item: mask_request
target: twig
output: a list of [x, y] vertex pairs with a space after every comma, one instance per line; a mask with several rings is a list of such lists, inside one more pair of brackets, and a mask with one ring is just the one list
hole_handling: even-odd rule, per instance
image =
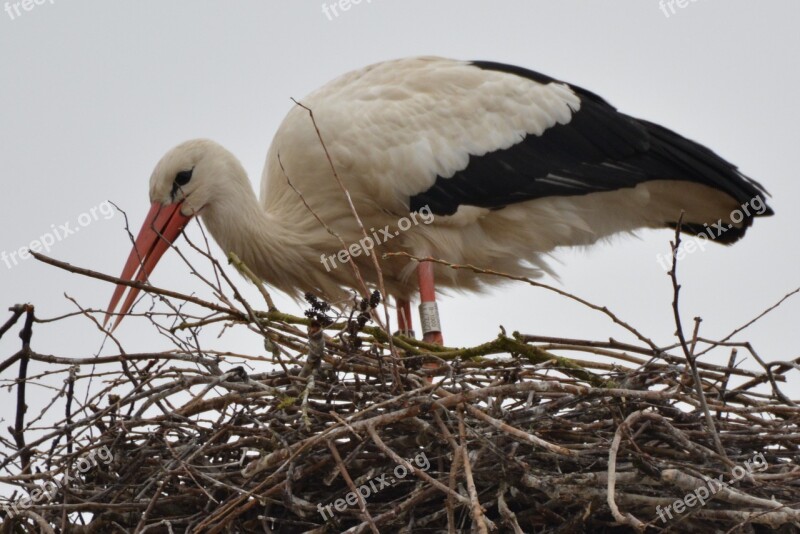
[[634, 335], [641, 341], [648, 345], [653, 351], [660, 352], [659, 348], [649, 339], [632, 326], [618, 317], [606, 307], [594, 304], [574, 295], [554, 287], [533, 280], [527, 277], [520, 276], [516, 276], [489, 269], [482, 268], [471, 265], [454, 264], [444, 260], [431, 257], [419, 257], [403, 252], [384, 253], [383, 257], [405, 257], [420, 262], [431, 262], [440, 264], [456, 270], [461, 269], [469, 270], [477, 274], [484, 274], [527, 283], [532, 286], [548, 290], [562, 296], [566, 297], [594, 310], [601, 312], [611, 319], [615, 323]]
[[673, 311], [677, 336], [691, 372], [693, 383], [702, 409], [705, 416], [707, 428], [713, 440], [718, 453], [727, 460], [727, 456], [719, 436], [706, 400], [693, 351], [699, 326], [699, 321], [696, 322], [696, 327], [691, 350], [688, 346], [683, 331], [679, 308], [679, 295], [681, 287], [677, 279], [678, 250], [680, 246], [680, 234], [684, 213], [682, 210], [676, 224], [675, 239], [671, 244], [673, 260], [669, 274], [673, 287]]
[[460, 449], [464, 470], [464, 474], [470, 498], [470, 508], [474, 524], [481, 534], [488, 534], [487, 521], [485, 517], [483, 508], [480, 504], [472, 472], [472, 468], [469, 458], [465, 430], [463, 411], [460, 405], [457, 411], [460, 445]]
[[[350, 194], [340, 177], [334, 165], [333, 160], [323, 139], [318, 125], [311, 109], [296, 100], [292, 99], [293, 102], [301, 108], [307, 111], [316, 133], [318, 139], [323, 149], [329, 165], [334, 176], [347, 201], [351, 211], [362, 233], [363, 239], [369, 239], [366, 229], [360, 217]], [[389, 337], [389, 349], [394, 359], [398, 357], [390, 334], [390, 318], [387, 304], [386, 302], [388, 295], [385, 287], [383, 275], [377, 254], [371, 254], [372, 260], [375, 270], [381, 295], [383, 295], [384, 323], [378, 322]], [[369, 296], [365, 292], [364, 297]]]

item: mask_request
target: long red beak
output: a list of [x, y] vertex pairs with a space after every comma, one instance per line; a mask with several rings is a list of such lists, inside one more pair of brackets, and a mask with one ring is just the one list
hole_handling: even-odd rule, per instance
[[[120, 278], [129, 281], [146, 281], [158, 262], [165, 252], [180, 234], [192, 216], [184, 216], [180, 211], [181, 203], [176, 203], [165, 206], [157, 202], [152, 204], [125, 265]], [[119, 311], [119, 316], [112, 328], [112, 332], [121, 323], [122, 319], [129, 310], [140, 290], [136, 288], [131, 287], [126, 298]], [[109, 304], [103, 325], [107, 324], [127, 286], [118, 284]]]

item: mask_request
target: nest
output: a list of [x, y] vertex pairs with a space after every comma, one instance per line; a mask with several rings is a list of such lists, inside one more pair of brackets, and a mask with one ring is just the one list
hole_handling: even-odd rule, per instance
[[[1, 442], [0, 481], [18, 489], [0, 502], [3, 532], [312, 532], [733, 532], [800, 531], [799, 407], [778, 388], [796, 362], [764, 362], [749, 344], [684, 335], [677, 309], [678, 287], [673, 268], [678, 344], [661, 348], [606, 309], [566, 295], [606, 315], [637, 341], [561, 339], [504, 332], [481, 346], [458, 349], [429, 345], [407, 336], [387, 334], [385, 309], [378, 293], [354, 300], [337, 311], [311, 295], [304, 318], [271, 310], [259, 312], [233, 286], [216, 288], [215, 303], [135, 282], [158, 301], [168, 302], [143, 314], [177, 346], [162, 353], [130, 354], [72, 359], [35, 353], [32, 342], [38, 320], [31, 305], [15, 306], [0, 335], [18, 325], [23, 349], [0, 363], [3, 383], [17, 392], [16, 422]], [[201, 350], [196, 338], [223, 324], [225, 328], [247, 328], [264, 339], [265, 353], [250, 355]], [[49, 376], [61, 377], [64, 384], [35, 418], [25, 411], [27, 388]], [[114, 283], [119, 280], [37, 255], [42, 262]], [[745, 354], [764, 366], [754, 371], [738, 365]], [[728, 365], [710, 364], [710, 355], [723, 351]], [[76, 311], [100, 329], [92, 309]], [[231, 278], [215, 263], [221, 287]]]

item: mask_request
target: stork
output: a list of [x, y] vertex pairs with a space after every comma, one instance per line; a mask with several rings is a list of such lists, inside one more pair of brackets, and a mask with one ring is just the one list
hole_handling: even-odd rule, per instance
[[[198, 215], [224, 252], [234, 252], [264, 281], [294, 297], [309, 292], [335, 301], [358, 286], [353, 269], [336, 261], [344, 243], [350, 246], [348, 254], [368, 284], [378, 284], [371, 254], [406, 252], [414, 256], [441, 258], [453, 263], [487, 266], [517, 276], [536, 276], [549, 269], [542, 256], [561, 246], [589, 245], [612, 235], [647, 228], [675, 227], [682, 213], [682, 230], [696, 234], [718, 225], [726, 230], [712, 238], [727, 245], [741, 238], [755, 217], [773, 214], [764, 201], [765, 189], [709, 149], [659, 125], [623, 114], [593, 92], [524, 68], [486, 61], [463, 61], [432, 57], [416, 57], [378, 63], [346, 74], [316, 90], [291, 109], [279, 127], [267, 155], [259, 201], [243, 167], [234, 155], [212, 140], [194, 139], [174, 147], [158, 162], [149, 181], [151, 206], [120, 278], [146, 281], [160, 258], [194, 215]], [[478, 291], [493, 282], [468, 271], [450, 269], [428, 262], [384, 261], [381, 267], [385, 289], [396, 299], [400, 329], [411, 330], [410, 302], [419, 288], [424, 340], [443, 343], [436, 307], [436, 287]], [[357, 250], [367, 228], [374, 237], [387, 236], [370, 250]], [[120, 318], [129, 311], [139, 290], [131, 288], [119, 311]], [[110, 301], [106, 322], [120, 301], [126, 287], [119, 285]], [[431, 214], [430, 224], [401, 224], [420, 212]], [[732, 216], [756, 198], [762, 207]], [[353, 216], [354, 207], [365, 228]]]

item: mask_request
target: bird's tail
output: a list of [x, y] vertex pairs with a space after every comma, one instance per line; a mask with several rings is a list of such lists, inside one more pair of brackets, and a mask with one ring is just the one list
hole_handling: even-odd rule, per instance
[[[681, 197], [674, 200], [680, 205], [691, 206], [695, 209], [686, 209], [687, 215], [681, 223], [682, 231], [698, 235], [705, 234], [720, 243], [729, 244], [741, 239], [756, 217], [774, 215], [773, 210], [766, 204], [767, 192], [761, 184], [741, 173], [736, 166], [723, 159], [711, 150], [668, 129], [653, 123], [639, 119], [638, 121], [648, 132], [651, 145], [647, 151], [639, 156], [637, 166], [654, 176], [661, 176], [706, 186], [712, 189], [691, 187], [671, 188], [662, 192], [667, 197]], [[722, 192], [735, 201], [703, 198], [717, 193]], [[674, 228], [678, 223], [676, 219], [663, 221], [666, 226]]]

